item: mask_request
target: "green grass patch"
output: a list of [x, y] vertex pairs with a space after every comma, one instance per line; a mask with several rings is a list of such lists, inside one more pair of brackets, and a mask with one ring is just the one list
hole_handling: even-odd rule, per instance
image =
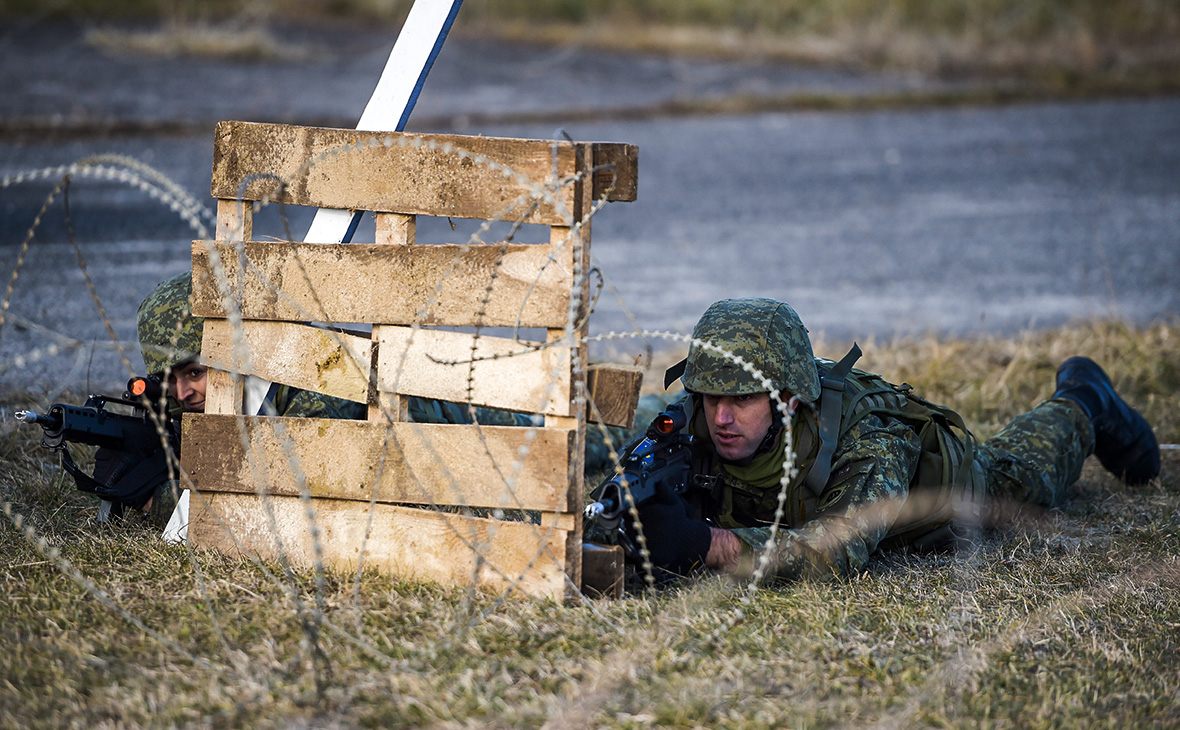
[[[19, 426], [7, 415], [35, 402], [11, 392], [0, 398], [0, 493], [8, 516], [0, 526], [0, 727], [457, 727], [752, 728], [883, 726], [898, 727], [1180, 727], [1180, 492], [1180, 452], [1165, 449], [1161, 482], [1129, 490], [1091, 463], [1066, 506], [985, 536], [972, 549], [955, 554], [882, 553], [859, 576], [835, 582], [809, 581], [755, 591], [718, 577], [612, 600], [565, 606], [404, 582], [384, 576], [329, 574], [321, 592], [313, 574], [162, 542], [145, 524], [99, 525], [93, 522], [94, 503], [63, 478], [54, 458], [40, 449], [37, 429]], [[1164, 444], [1179, 441], [1180, 328], [1168, 322], [1141, 329], [1101, 321], [1007, 338], [864, 341], [864, 365], [957, 408], [985, 434], [1050, 392], [1056, 363], [1073, 353], [1088, 353], [1106, 365], [1121, 392], [1146, 413]], [[845, 344], [818, 339], [819, 354], [837, 355]]]

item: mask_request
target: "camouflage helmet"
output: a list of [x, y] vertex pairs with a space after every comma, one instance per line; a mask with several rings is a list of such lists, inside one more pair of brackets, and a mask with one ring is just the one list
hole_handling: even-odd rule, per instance
[[190, 304], [192, 285], [191, 272], [186, 272], [160, 283], [140, 305], [137, 315], [138, 336], [147, 374], [161, 374], [167, 368], [171, 368], [199, 356], [203, 337], [203, 318], [191, 315]]
[[[806, 329], [796, 312], [787, 303], [765, 298], [720, 300], [709, 307], [693, 329], [693, 337], [723, 349], [761, 371], [775, 389], [797, 395], [810, 403], [820, 396], [820, 384], [811, 344]], [[765, 392], [769, 389], [741, 366], [718, 351], [693, 344], [690, 348], [681, 378], [686, 389], [692, 392], [715, 395], [742, 395]]]

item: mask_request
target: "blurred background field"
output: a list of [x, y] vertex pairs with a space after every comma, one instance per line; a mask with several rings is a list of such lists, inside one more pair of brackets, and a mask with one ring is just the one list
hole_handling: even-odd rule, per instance
[[[456, 24], [456, 33], [518, 41], [720, 56], [758, 57], [852, 68], [888, 68], [933, 74], [1013, 78], [1059, 92], [1176, 90], [1180, 83], [1180, 4], [1155, 0], [639, 0], [467, 0]], [[82, 19], [95, 24], [94, 41], [161, 51], [283, 58], [296, 52], [266, 29], [270, 21], [317, 23], [337, 21], [399, 26], [412, 2], [408, 0], [251, 0], [2, 0], [0, 17]], [[145, 26], [134, 30], [100, 30], [103, 21], [135, 21]]]

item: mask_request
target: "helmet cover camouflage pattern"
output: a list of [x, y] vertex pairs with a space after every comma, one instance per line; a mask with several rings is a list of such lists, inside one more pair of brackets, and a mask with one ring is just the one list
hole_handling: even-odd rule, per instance
[[[740, 358], [761, 372], [778, 391], [794, 394], [811, 403], [820, 396], [820, 385], [809, 336], [797, 313], [787, 303], [765, 298], [724, 299], [710, 306], [694, 327], [693, 336]], [[696, 393], [715, 395], [745, 395], [770, 390], [741, 366], [720, 352], [693, 344], [690, 349], [681, 379], [686, 389]]]
[[203, 318], [191, 315], [190, 304], [192, 285], [191, 272], [185, 272], [161, 283], [140, 305], [137, 315], [138, 336], [147, 374], [159, 375], [167, 368], [173, 368], [179, 364], [196, 358], [200, 355], [203, 333]]

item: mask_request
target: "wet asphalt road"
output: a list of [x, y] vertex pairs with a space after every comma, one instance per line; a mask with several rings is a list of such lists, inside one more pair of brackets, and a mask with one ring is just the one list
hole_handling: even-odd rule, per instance
[[[725, 116], [633, 116], [640, 108], [728, 94], [875, 94], [931, 86], [919, 78], [857, 76], [754, 63], [726, 63], [493, 45], [456, 37], [443, 50], [413, 118], [412, 129], [549, 138], [561, 129], [574, 138], [629, 142], [640, 146], [639, 201], [608, 206], [593, 222], [593, 255], [607, 283], [592, 325], [595, 332], [642, 328], [687, 331], [709, 302], [727, 296], [766, 295], [791, 301], [813, 330], [838, 338], [924, 333], [1014, 332], [1087, 317], [1120, 316], [1140, 324], [1177, 315], [1180, 303], [1180, 98], [1033, 104], [1000, 107], [864, 112], [788, 112]], [[0, 111], [9, 129], [54, 126], [66, 131], [51, 140], [10, 134], [0, 138], [0, 177], [69, 162], [104, 151], [130, 155], [163, 171], [192, 194], [207, 200], [213, 122], [229, 118], [350, 126], [372, 90], [393, 34], [371, 30], [340, 51], [285, 65], [164, 59], [98, 53], [83, 43], [80, 28], [34, 26], [0, 41]], [[15, 282], [8, 320], [0, 333], [0, 385], [45, 388], [55, 381], [108, 383], [122, 372], [67, 235], [60, 200], [45, 216]], [[192, 232], [171, 213], [124, 184], [81, 179], [69, 191], [70, 218], [101, 301], [119, 337], [133, 341], [135, 306], [157, 281], [186, 267]], [[10, 277], [24, 235], [53, 184], [40, 180], [0, 188], [0, 271]], [[420, 221], [419, 240], [462, 240], [444, 222]], [[340, 28], [299, 36], [307, 47], [341, 48]], [[91, 133], [114, 120], [129, 122], [136, 134], [99, 138]], [[284, 234], [280, 219], [270, 211], [256, 224], [256, 236]], [[298, 212], [288, 222], [296, 237], [305, 231], [309, 216]], [[94, 343], [78, 349], [60, 336]], [[332, 100], [317, 92], [326, 86], [336, 89]]]

